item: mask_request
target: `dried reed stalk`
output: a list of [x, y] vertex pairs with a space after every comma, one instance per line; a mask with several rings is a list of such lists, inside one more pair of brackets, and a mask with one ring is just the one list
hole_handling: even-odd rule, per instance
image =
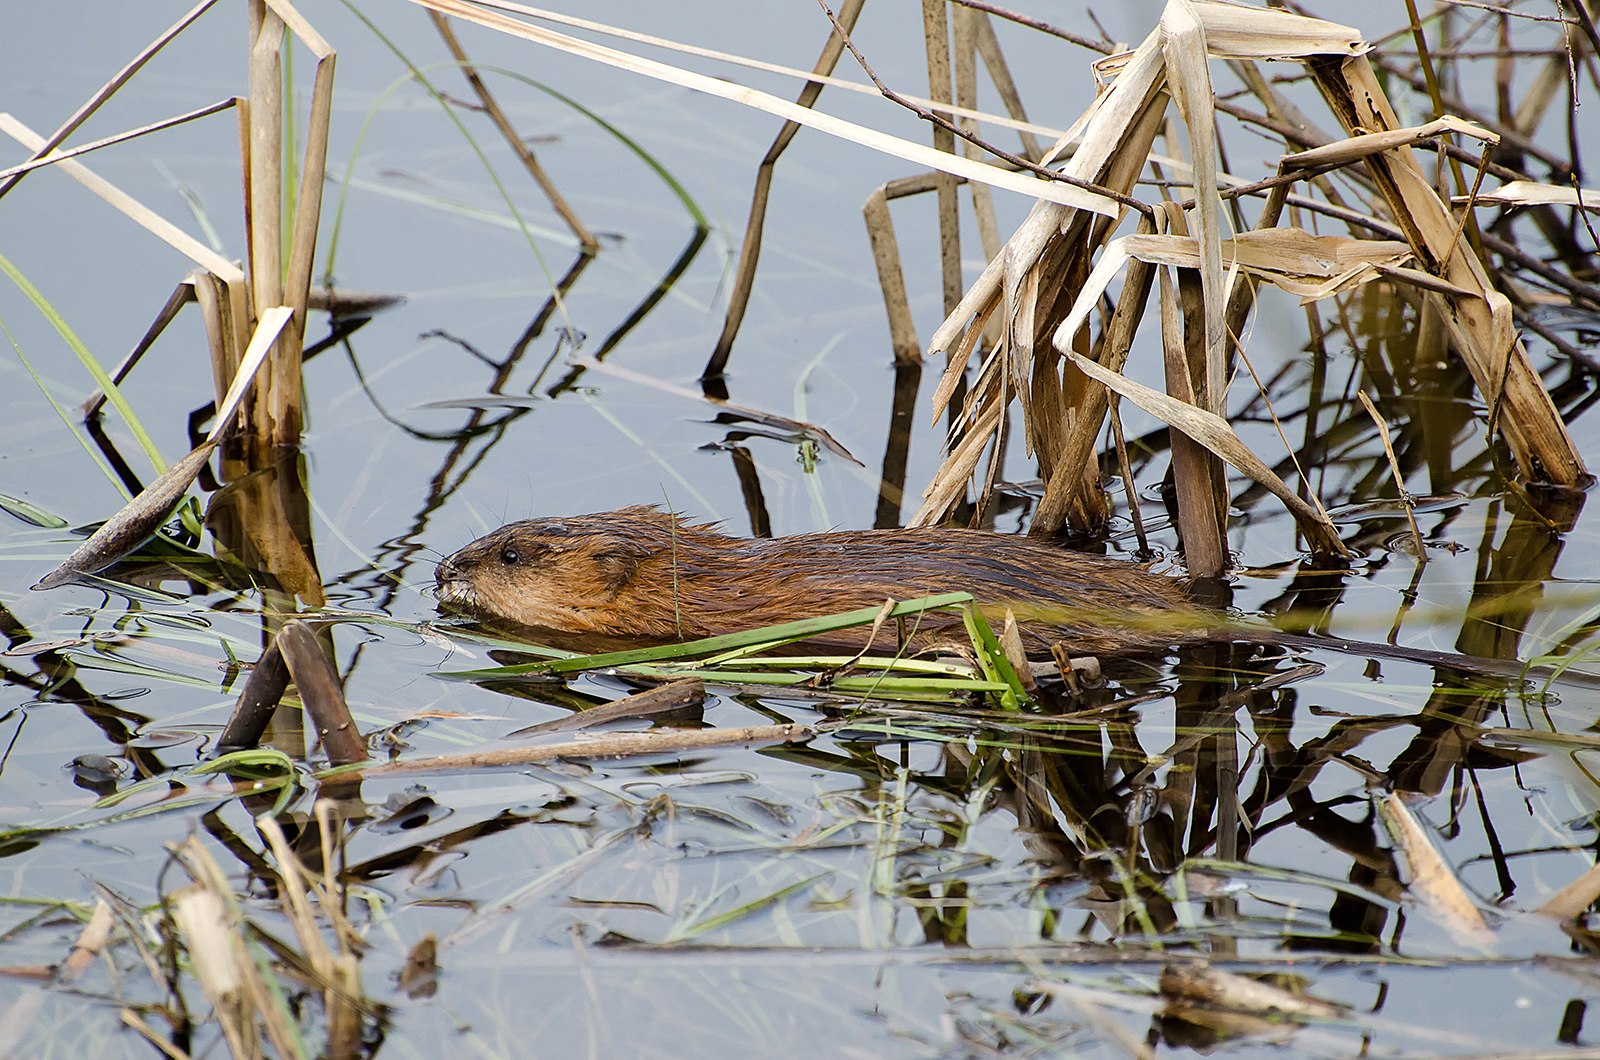
[[[246, 466], [256, 467], [272, 462], [275, 448], [298, 446], [303, 418], [302, 345], [321, 206], [331, 112], [336, 53], [288, 0], [250, 0], [250, 26], [248, 134], [241, 142], [247, 192], [246, 209], [251, 285], [255, 308], [287, 304], [295, 315], [282, 334], [240, 425]], [[297, 191], [284, 261], [283, 117], [281, 99], [283, 50], [288, 31], [310, 50], [316, 62]]]
[[599, 249], [599, 242], [584, 224], [537, 160], [526, 140], [517, 131], [483, 80], [476, 66], [468, 57], [446, 18], [437, 12], [429, 12], [431, 21], [482, 105], [483, 109], [564, 222], [585, 251], [593, 252]]

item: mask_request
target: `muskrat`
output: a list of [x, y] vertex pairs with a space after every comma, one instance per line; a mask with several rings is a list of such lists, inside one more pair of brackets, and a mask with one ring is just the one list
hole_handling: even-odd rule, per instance
[[[978, 530], [918, 529], [825, 532], [765, 539], [739, 539], [652, 507], [636, 506], [605, 513], [514, 522], [480, 538], [440, 562], [436, 575], [438, 600], [526, 627], [646, 641], [688, 640], [953, 591], [969, 591], [997, 630], [1010, 609], [1029, 654], [1047, 655], [1057, 642], [1074, 654], [1113, 654], [1162, 648], [1194, 637], [1212, 623], [1187, 599], [1181, 582], [1134, 563], [1079, 553], [1028, 538]], [[965, 640], [959, 615], [941, 610], [905, 619], [908, 648]], [[864, 646], [868, 628], [854, 628], [815, 638], [820, 643], [856, 649]], [[879, 638], [880, 647], [893, 648], [894, 631]]]
[[[1442, 651], [1287, 632], [1258, 622], [1245, 622], [1192, 603], [1180, 578], [1165, 576], [1133, 562], [1069, 551], [1036, 539], [968, 529], [909, 529], [825, 532], [766, 539], [738, 539], [647, 505], [603, 513], [513, 522], [485, 535], [444, 559], [436, 570], [438, 600], [523, 627], [618, 642], [675, 642], [949, 592], [969, 592], [996, 628], [1010, 610], [1029, 655], [1049, 655], [1059, 643], [1070, 654], [1118, 654], [1159, 651], [1187, 643], [1238, 642], [1335, 651], [1513, 677], [1539, 677], [1585, 684], [1600, 683], [1600, 677]], [[935, 610], [906, 619], [906, 647], [914, 651], [966, 640], [958, 614]], [[807, 641], [856, 650], [865, 647], [870, 628], [855, 627]], [[880, 641], [887, 650], [901, 630]]]

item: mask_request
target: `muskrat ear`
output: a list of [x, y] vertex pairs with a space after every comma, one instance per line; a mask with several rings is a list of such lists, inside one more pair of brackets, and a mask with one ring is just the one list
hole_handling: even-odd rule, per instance
[[633, 579], [644, 559], [650, 555], [650, 550], [644, 546], [635, 542], [618, 540], [609, 542], [592, 554], [591, 558], [606, 580], [609, 590], [614, 593], [619, 591]]

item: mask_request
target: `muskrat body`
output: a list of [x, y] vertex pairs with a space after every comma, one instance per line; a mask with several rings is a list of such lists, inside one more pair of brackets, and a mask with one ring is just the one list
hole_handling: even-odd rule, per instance
[[[1072, 654], [1107, 654], [1163, 648], [1198, 636], [1206, 614], [1188, 601], [1181, 583], [1131, 562], [1077, 553], [1024, 537], [964, 529], [840, 531], [761, 539], [738, 539], [651, 507], [637, 506], [606, 513], [513, 522], [469, 544], [438, 564], [438, 600], [527, 627], [621, 639], [675, 642], [949, 592], [970, 592], [996, 628], [1010, 609], [1029, 654], [1046, 654], [1059, 642]], [[912, 649], [963, 639], [959, 615], [931, 612], [905, 621]], [[862, 647], [870, 630], [857, 627], [819, 638], [821, 643], [856, 649]], [[895, 631], [879, 634], [879, 647], [893, 647]]]
[[[436, 574], [438, 599], [591, 651], [640, 643], [683, 641], [948, 592], [970, 592], [996, 629], [1008, 611], [1015, 615], [1025, 650], [1041, 657], [1060, 645], [1071, 655], [1161, 651], [1181, 644], [1241, 642], [1403, 660], [1462, 672], [1600, 686], [1600, 676], [1407, 646], [1292, 633], [1202, 608], [1189, 601], [1182, 580], [1159, 575], [1136, 563], [1073, 552], [1024, 537], [961, 529], [842, 531], [763, 539], [736, 539], [652, 507], [636, 506], [600, 514], [515, 522], [485, 535], [440, 562]], [[906, 618], [906, 648], [920, 650], [967, 641], [959, 616], [944, 610]], [[806, 641], [856, 650], [865, 647], [871, 628], [856, 627]], [[879, 632], [878, 649], [892, 650], [901, 629]]]

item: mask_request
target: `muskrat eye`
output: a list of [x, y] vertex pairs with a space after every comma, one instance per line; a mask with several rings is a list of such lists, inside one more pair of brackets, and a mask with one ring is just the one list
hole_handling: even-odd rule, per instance
[[500, 559], [502, 563], [509, 566], [513, 566], [521, 562], [522, 558], [520, 551], [513, 546], [508, 545], [501, 550]]

